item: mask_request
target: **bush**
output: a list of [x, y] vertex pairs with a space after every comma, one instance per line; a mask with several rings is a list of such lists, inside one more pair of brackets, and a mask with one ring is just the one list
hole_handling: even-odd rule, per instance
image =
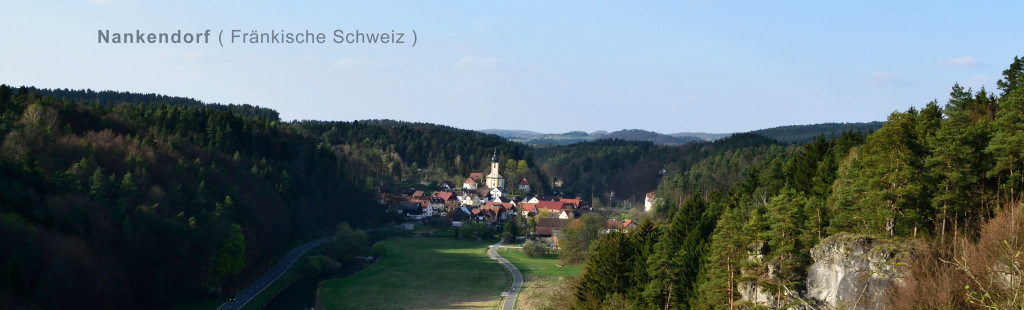
[[330, 257], [320, 254], [320, 255], [307, 256], [307, 263], [304, 271], [305, 275], [311, 277], [326, 274], [333, 273], [340, 269], [341, 264]]
[[370, 255], [375, 259], [378, 259], [386, 254], [387, 251], [386, 246], [381, 243], [378, 242], [373, 245], [370, 251]]
[[532, 258], [542, 256], [548, 254], [548, 248], [542, 244], [533, 240], [529, 240], [524, 243], [523, 247], [523, 251], [527, 256]]

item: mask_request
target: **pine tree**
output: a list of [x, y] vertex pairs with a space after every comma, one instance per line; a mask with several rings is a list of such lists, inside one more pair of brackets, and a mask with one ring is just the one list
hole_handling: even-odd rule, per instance
[[982, 153], [977, 141], [984, 138], [978, 133], [970, 117], [970, 109], [974, 100], [970, 90], [964, 90], [960, 85], [954, 85], [948, 102], [943, 112], [947, 116], [933, 139], [929, 140], [930, 155], [924, 162], [936, 187], [930, 203], [936, 211], [937, 218], [936, 228], [940, 236], [945, 236], [948, 230], [953, 227], [960, 214], [966, 214], [978, 189], [979, 173], [976, 173], [977, 167], [981, 165], [976, 154]]
[[769, 229], [760, 236], [760, 240], [765, 240], [770, 250], [764, 260], [776, 266], [775, 274], [768, 282], [771, 288], [776, 294], [776, 300], [780, 302], [787, 291], [795, 291], [802, 284], [809, 261], [807, 254], [807, 248], [804, 225], [806, 217], [803, 213], [808, 203], [807, 199], [800, 193], [792, 189], [787, 188], [774, 198], [767, 206]]
[[736, 290], [742, 262], [746, 260], [746, 252], [745, 247], [748, 242], [741, 233], [744, 222], [743, 210], [737, 205], [724, 210], [713, 233], [707, 254], [704, 259], [705, 268], [701, 278], [701, 282], [696, 290], [698, 295], [694, 308], [703, 309], [732, 309], [740, 296]]
[[995, 165], [988, 172], [988, 176], [1001, 181], [1001, 187], [1006, 199], [1016, 199], [1024, 187], [1024, 147], [1024, 88], [1009, 89], [1009, 91], [998, 103], [998, 108], [993, 125], [993, 134], [989, 145], [984, 151], [995, 159]]

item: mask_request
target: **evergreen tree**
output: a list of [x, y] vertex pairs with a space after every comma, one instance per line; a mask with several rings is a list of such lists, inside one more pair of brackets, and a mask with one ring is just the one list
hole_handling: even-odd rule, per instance
[[692, 261], [695, 255], [699, 260], [699, 242], [701, 238], [699, 231], [694, 231], [700, 225], [702, 216], [705, 212], [707, 205], [703, 198], [697, 193], [689, 197], [673, 216], [671, 221], [663, 231], [654, 247], [654, 251], [648, 259], [647, 266], [649, 280], [644, 292], [644, 298], [647, 305], [660, 308], [685, 307], [693, 287], [693, 279], [696, 275], [699, 262]]
[[1024, 187], [1024, 151], [1024, 88], [1010, 89], [998, 103], [998, 108], [993, 125], [993, 133], [991, 141], [984, 151], [994, 158], [995, 164], [989, 171], [987, 175], [1000, 181], [1002, 190], [1008, 200], [1017, 199]]
[[769, 251], [765, 261], [775, 266], [775, 274], [768, 279], [769, 290], [776, 293], [776, 300], [781, 302], [787, 291], [796, 291], [803, 285], [806, 269], [810, 264], [810, 259], [808, 255], [808, 231], [804, 229], [805, 216], [804, 211], [808, 202], [802, 194], [792, 189], [786, 188], [778, 196], [774, 197], [767, 207], [767, 219], [769, 223], [769, 229], [758, 238], [766, 241]]
[[635, 250], [630, 238], [626, 235], [617, 231], [613, 231], [596, 241], [587, 260], [583, 274], [583, 278], [578, 287], [576, 294], [579, 301], [584, 304], [592, 302], [602, 303], [607, 297], [615, 294], [624, 295], [634, 286], [633, 279], [629, 276], [635, 257]]
[[700, 278], [700, 283], [696, 290], [698, 294], [695, 309], [732, 309], [740, 296], [737, 290], [737, 281], [740, 277], [741, 267], [747, 256], [745, 247], [749, 241], [742, 233], [742, 229], [744, 222], [743, 210], [737, 206], [725, 208], [711, 238], [711, 242], [704, 260], [705, 267]]
[[928, 141], [930, 152], [925, 164], [935, 183], [935, 190], [931, 200], [931, 205], [936, 211], [937, 220], [936, 228], [939, 235], [944, 236], [959, 220], [968, 218], [967, 213], [972, 211], [970, 207], [977, 196], [979, 177], [978, 168], [982, 165], [976, 154], [980, 154], [982, 143], [988, 138], [978, 131], [978, 127], [972, 123], [970, 110], [974, 99], [970, 90], [964, 90], [960, 85], [953, 85], [949, 101], [943, 111], [946, 117], [934, 138]]

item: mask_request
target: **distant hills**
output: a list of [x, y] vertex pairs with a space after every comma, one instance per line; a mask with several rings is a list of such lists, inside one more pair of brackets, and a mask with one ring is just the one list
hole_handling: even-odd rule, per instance
[[[665, 134], [637, 129], [629, 129], [612, 132], [602, 131], [597, 131], [589, 133], [582, 131], [572, 131], [564, 133], [541, 133], [525, 130], [495, 129], [481, 130], [481, 132], [497, 135], [513, 141], [531, 145], [565, 145], [603, 139], [618, 139], [630, 141], [649, 141], [659, 145], [680, 145], [693, 142], [713, 141], [734, 135], [732, 133], [681, 132], [670, 134]], [[883, 122], [874, 122], [848, 123], [828, 123], [804, 125], [790, 125], [757, 130], [749, 132], [771, 138], [783, 143], [805, 143], [820, 135], [827, 136], [840, 133], [845, 130], [853, 130], [867, 133], [881, 128]]]

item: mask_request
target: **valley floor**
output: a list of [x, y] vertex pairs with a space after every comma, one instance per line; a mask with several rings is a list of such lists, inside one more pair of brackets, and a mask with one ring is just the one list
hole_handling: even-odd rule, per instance
[[382, 241], [387, 250], [386, 254], [372, 266], [363, 272], [346, 278], [326, 281], [321, 284], [317, 306], [322, 309], [495, 309], [501, 300], [500, 294], [510, 283], [509, 274], [498, 264], [487, 256], [486, 251], [491, 242], [478, 242], [428, 238], [404, 238]]

